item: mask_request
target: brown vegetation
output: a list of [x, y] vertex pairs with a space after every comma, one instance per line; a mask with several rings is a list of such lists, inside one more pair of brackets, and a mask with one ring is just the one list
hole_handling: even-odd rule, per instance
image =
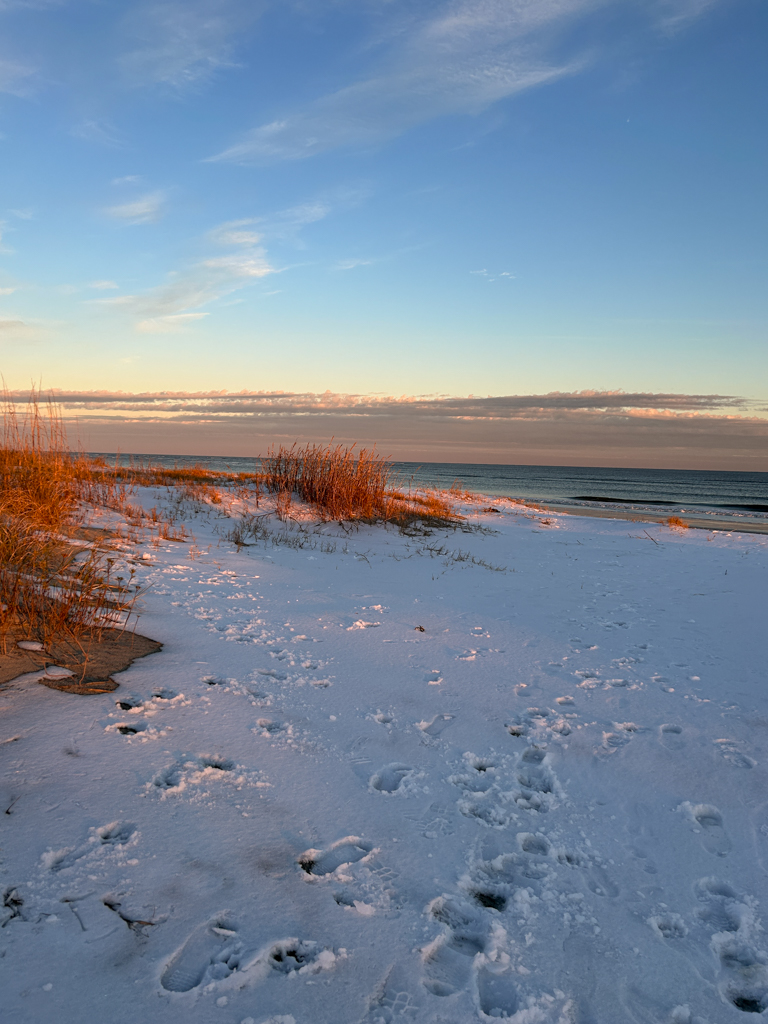
[[670, 516], [666, 521], [666, 523], [670, 528], [687, 529], [689, 528], [689, 524], [687, 523], [679, 517], [675, 516]]
[[392, 522], [402, 526], [418, 521], [452, 525], [460, 519], [448, 501], [435, 491], [420, 490], [408, 495], [394, 486], [394, 472], [391, 461], [372, 450], [362, 449], [355, 453], [355, 446], [309, 445], [274, 448], [262, 461], [259, 479], [267, 491], [278, 495], [278, 514], [283, 518], [289, 511], [291, 498], [294, 494], [313, 506], [322, 517], [341, 521]]
[[46, 644], [54, 636], [67, 636], [74, 640], [86, 631], [112, 624], [132, 603], [126, 589], [113, 579], [111, 564], [96, 542], [76, 539], [76, 529], [82, 524], [81, 486], [86, 460], [67, 452], [61, 422], [52, 405], [41, 408], [38, 395], [33, 392], [27, 409], [20, 418], [11, 403], [6, 402], [3, 411], [3, 432], [0, 444], [0, 646], [4, 651], [9, 628]]

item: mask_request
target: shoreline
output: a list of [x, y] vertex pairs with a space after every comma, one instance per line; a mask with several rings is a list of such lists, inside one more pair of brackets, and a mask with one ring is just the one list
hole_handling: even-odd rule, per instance
[[[649, 512], [626, 511], [619, 509], [601, 509], [580, 506], [576, 507], [554, 502], [532, 502], [529, 507], [534, 507], [549, 511], [563, 513], [574, 516], [582, 516], [636, 522], [646, 522], [666, 526], [670, 516], [659, 515]], [[669, 513], [683, 520], [689, 528], [721, 532], [732, 532], [756, 534], [768, 534], [768, 521], [732, 520], [728, 518], [708, 518], [680, 511]]]

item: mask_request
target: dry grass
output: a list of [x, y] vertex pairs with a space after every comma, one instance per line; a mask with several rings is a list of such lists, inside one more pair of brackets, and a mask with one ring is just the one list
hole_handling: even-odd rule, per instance
[[450, 503], [437, 492], [424, 490], [408, 495], [395, 487], [394, 471], [391, 462], [372, 450], [330, 444], [281, 447], [262, 460], [260, 481], [267, 491], [277, 495], [277, 515], [283, 519], [290, 515], [291, 497], [295, 495], [313, 506], [322, 518], [341, 521], [392, 522], [404, 528], [415, 523], [453, 524], [460, 519]]
[[286, 506], [290, 495], [295, 494], [329, 518], [338, 520], [386, 518], [389, 501], [386, 491], [391, 471], [389, 462], [374, 452], [362, 449], [355, 455], [354, 449], [343, 446], [295, 445], [290, 448], [272, 449], [262, 462], [261, 480], [268, 491], [277, 494], [279, 502]]
[[688, 529], [689, 527], [688, 523], [687, 523], [679, 517], [675, 516], [671, 516], [666, 520], [666, 524], [671, 528]]
[[33, 392], [25, 412], [19, 417], [13, 404], [6, 400], [3, 409], [3, 430], [0, 445], [0, 646], [4, 650], [9, 629], [45, 644], [55, 637], [66, 636], [74, 641], [85, 632], [111, 625], [132, 605], [126, 590], [112, 580], [112, 566], [105, 553], [92, 543], [75, 541], [74, 536], [83, 519], [81, 508], [82, 479], [87, 470], [87, 460], [68, 452], [61, 421], [51, 403], [41, 407], [39, 395]]

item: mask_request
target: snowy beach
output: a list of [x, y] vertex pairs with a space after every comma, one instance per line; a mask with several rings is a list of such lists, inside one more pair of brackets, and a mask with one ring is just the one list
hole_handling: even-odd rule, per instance
[[118, 676], [115, 693], [81, 697], [57, 692], [28, 677], [0, 688], [2, 1017], [9, 1022], [160, 1021], [175, 1024], [454, 1024], [502, 1018], [521, 1024], [719, 1024], [768, 1013], [768, 939], [763, 932], [768, 891], [768, 703], [765, 642], [767, 537], [538, 512], [494, 498], [493, 512], [471, 502], [461, 506], [469, 529], [405, 535], [394, 528], [266, 521], [273, 537], [239, 549], [223, 538], [231, 522], [212, 513], [188, 519], [193, 541], [126, 544], [122, 555], [144, 588], [137, 631], [165, 645]]

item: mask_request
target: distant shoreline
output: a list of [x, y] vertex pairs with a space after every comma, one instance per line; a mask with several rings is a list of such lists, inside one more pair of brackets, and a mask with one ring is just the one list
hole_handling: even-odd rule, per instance
[[[666, 525], [669, 516], [636, 511], [627, 511], [619, 509], [602, 509], [591, 507], [576, 507], [553, 503], [535, 502], [536, 506], [544, 510], [563, 513], [570, 515], [622, 520], [633, 522], [643, 522]], [[683, 513], [678, 516], [685, 523], [686, 527], [711, 531], [737, 532], [761, 534], [768, 534], [768, 521], [734, 519], [728, 518], [709, 518]]]

